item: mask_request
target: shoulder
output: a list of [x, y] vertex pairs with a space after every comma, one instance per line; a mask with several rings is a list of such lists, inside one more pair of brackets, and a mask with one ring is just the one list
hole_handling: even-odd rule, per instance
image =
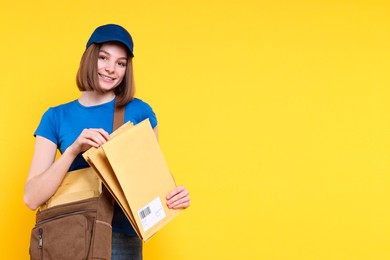
[[134, 98], [133, 100], [128, 103], [127, 103], [126, 107], [131, 106], [129, 107], [134, 107], [147, 108], [145, 107], [151, 108], [151, 106], [146, 102], [138, 98]]
[[47, 120], [53, 122], [57, 122], [63, 115], [68, 113], [75, 109], [76, 105], [75, 106], [75, 101], [71, 101], [71, 102], [66, 103], [51, 107], [48, 108], [44, 113], [42, 117], [42, 120]]
[[54, 113], [54, 114], [71, 109], [75, 109], [73, 108], [77, 107], [76, 102], [76, 100], [75, 100], [62, 104], [56, 106], [50, 107], [47, 109], [46, 113]]
[[35, 136], [42, 136], [56, 144], [60, 143], [59, 142], [59, 138], [58, 135], [62, 117], [67, 113], [63, 110], [67, 107], [71, 106], [72, 102], [68, 102], [68, 103], [48, 108], [44, 113], [41, 118], [41, 120], [35, 132], [34, 133]]
[[152, 107], [146, 102], [138, 98], [134, 98], [133, 100], [128, 103], [127, 104], [125, 110], [130, 112], [130, 111], [134, 112], [143, 113], [149, 114], [152, 113], [154, 114]]
[[135, 98], [127, 104], [125, 110], [125, 120], [129, 120], [135, 124], [139, 123], [147, 118], [151, 121], [152, 127], [155, 127], [157, 124], [157, 119], [155, 114], [152, 108], [149, 104], [142, 100], [138, 98]]

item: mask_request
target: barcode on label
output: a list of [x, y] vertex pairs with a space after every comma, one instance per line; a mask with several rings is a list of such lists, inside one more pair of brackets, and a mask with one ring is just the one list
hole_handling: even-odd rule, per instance
[[143, 207], [140, 208], [137, 212], [144, 231], [145, 232], [147, 231], [154, 226], [164, 218], [166, 217], [166, 216], [160, 197], [158, 196]]
[[151, 214], [151, 210], [149, 206], [145, 208], [139, 212], [139, 213], [141, 220], [143, 219], [150, 214]]

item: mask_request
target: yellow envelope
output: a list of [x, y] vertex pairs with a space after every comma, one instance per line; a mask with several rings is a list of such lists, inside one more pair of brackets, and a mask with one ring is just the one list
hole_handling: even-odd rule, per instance
[[113, 133], [111, 140], [98, 149], [91, 149], [82, 155], [96, 171], [119, 204], [141, 239], [147, 240], [178, 214], [182, 210], [175, 210], [169, 209], [166, 205], [166, 195], [177, 186], [170, 172], [154, 133], [149, 120], [145, 120], [135, 126], [125, 125]]
[[[125, 196], [118, 180], [111, 166], [106, 157], [102, 147], [96, 148], [92, 147], [87, 151], [83, 153], [83, 156], [88, 163], [95, 172], [99, 177], [115, 199], [118, 203], [134, 228], [139, 237], [141, 237], [140, 233], [138, 229], [135, 224], [134, 218], [132, 214], [129, 206]], [[132, 127], [133, 123], [127, 122], [110, 135], [111, 139], [126, 129]]]
[[44, 204], [40, 207], [40, 211], [41, 210], [52, 207], [58, 205], [76, 201], [94, 197], [98, 197], [102, 191], [102, 182], [91, 168], [82, 169], [73, 171], [67, 173], [63, 180], [61, 184], [54, 195]]

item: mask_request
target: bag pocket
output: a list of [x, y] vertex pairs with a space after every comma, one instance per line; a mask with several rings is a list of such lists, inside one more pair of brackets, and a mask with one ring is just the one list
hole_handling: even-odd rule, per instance
[[77, 259], [87, 259], [88, 254], [91, 242], [91, 233], [93, 223], [89, 216], [81, 214], [70, 214], [66, 215], [60, 216], [40, 222], [32, 229], [30, 244], [30, 256], [32, 260], [53, 259], [73, 260]]
[[92, 249], [92, 259], [102, 259], [106, 260], [111, 259], [112, 237], [112, 226], [108, 223], [107, 223], [103, 221], [97, 220], [96, 219], [95, 224], [94, 232], [92, 240], [93, 244]]

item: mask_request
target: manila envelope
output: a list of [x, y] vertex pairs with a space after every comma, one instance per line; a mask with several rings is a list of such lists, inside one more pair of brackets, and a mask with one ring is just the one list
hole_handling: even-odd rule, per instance
[[[135, 223], [134, 218], [131, 211], [125, 196], [119, 182], [110, 164], [107, 159], [102, 147], [96, 148], [92, 147], [87, 151], [83, 153], [83, 157], [89, 164], [94, 171], [102, 181], [106, 187], [112, 195], [122, 209], [124, 213], [134, 228], [138, 236], [141, 237], [141, 235]], [[111, 139], [123, 131], [129, 128], [133, 127], [133, 123], [127, 122], [110, 135]]]
[[113, 133], [112, 139], [99, 148], [87, 151], [84, 156], [91, 165], [96, 171], [121, 207], [141, 239], [147, 240], [182, 211], [169, 209], [166, 205], [166, 196], [176, 185], [167, 165], [148, 119], [144, 121], [135, 126], [126, 126], [126, 124]]
[[136, 125], [123, 131], [102, 146], [108, 160], [122, 188], [129, 205], [137, 226], [141, 234], [141, 238], [145, 241], [158, 231], [181, 211], [169, 209], [166, 205], [166, 195], [177, 186], [170, 172], [150, 123], [148, 119]]
[[102, 182], [90, 167], [82, 169], [73, 171], [67, 173], [64, 178], [62, 182], [54, 195], [44, 204], [40, 208], [40, 210], [67, 203], [85, 199], [94, 197], [98, 197], [102, 191]]

